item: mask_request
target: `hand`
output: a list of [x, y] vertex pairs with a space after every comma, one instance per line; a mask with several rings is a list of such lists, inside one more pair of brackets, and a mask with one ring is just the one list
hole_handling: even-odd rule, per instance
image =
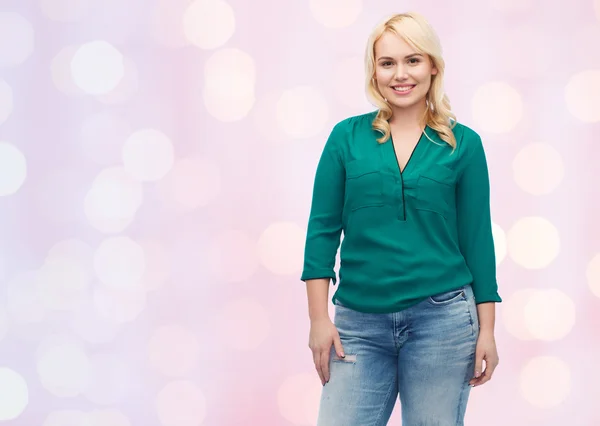
[[312, 321], [309, 336], [309, 347], [313, 354], [314, 364], [323, 385], [328, 382], [330, 378], [329, 365], [330, 352], [333, 344], [337, 354], [341, 358], [345, 357], [338, 330], [328, 317], [323, 319]]
[[[499, 361], [494, 335], [490, 332], [480, 332], [476, 346], [476, 362], [475, 366], [474, 377], [470, 380], [469, 385], [474, 386], [478, 386], [482, 385], [490, 380]], [[485, 361], [485, 371], [482, 370], [484, 359]]]

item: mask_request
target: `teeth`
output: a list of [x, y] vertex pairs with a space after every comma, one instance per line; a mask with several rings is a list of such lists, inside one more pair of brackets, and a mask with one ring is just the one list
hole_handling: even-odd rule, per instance
[[408, 86], [410, 87], [394, 87], [394, 90], [402, 92], [405, 92], [413, 88], [413, 86]]

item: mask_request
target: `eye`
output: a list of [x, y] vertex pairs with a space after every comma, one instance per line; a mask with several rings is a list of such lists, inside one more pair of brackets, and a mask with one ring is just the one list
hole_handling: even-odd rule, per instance
[[410, 58], [409, 61], [410, 64], [416, 64], [420, 62], [421, 61], [417, 58]]
[[381, 65], [385, 67], [387, 66], [391, 66], [392, 64], [392, 62], [390, 61], [383, 61], [385, 62], [381, 62]]

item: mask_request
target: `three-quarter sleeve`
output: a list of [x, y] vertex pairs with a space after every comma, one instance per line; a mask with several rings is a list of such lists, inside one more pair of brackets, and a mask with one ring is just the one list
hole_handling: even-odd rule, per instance
[[303, 271], [301, 277], [302, 281], [320, 278], [331, 278], [334, 284], [337, 282], [334, 267], [342, 229], [342, 214], [344, 201], [345, 181], [345, 170], [340, 149], [345, 137], [345, 131], [342, 123], [338, 123], [333, 129], [325, 145], [318, 164], [314, 181], [311, 207], [309, 216], [305, 246]]
[[496, 265], [490, 207], [490, 186], [487, 162], [481, 138], [477, 134], [463, 135], [470, 140], [464, 140], [466, 150], [461, 173], [456, 187], [457, 224], [460, 250], [473, 277], [472, 286], [477, 304], [488, 302], [501, 302], [496, 277]]

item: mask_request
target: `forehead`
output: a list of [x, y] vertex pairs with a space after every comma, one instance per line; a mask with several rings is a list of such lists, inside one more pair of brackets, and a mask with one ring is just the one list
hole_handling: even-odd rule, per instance
[[403, 39], [395, 34], [386, 31], [375, 44], [375, 58], [383, 57], [383, 56], [395, 58], [398, 57], [404, 57], [411, 54], [420, 53], [411, 46]]

